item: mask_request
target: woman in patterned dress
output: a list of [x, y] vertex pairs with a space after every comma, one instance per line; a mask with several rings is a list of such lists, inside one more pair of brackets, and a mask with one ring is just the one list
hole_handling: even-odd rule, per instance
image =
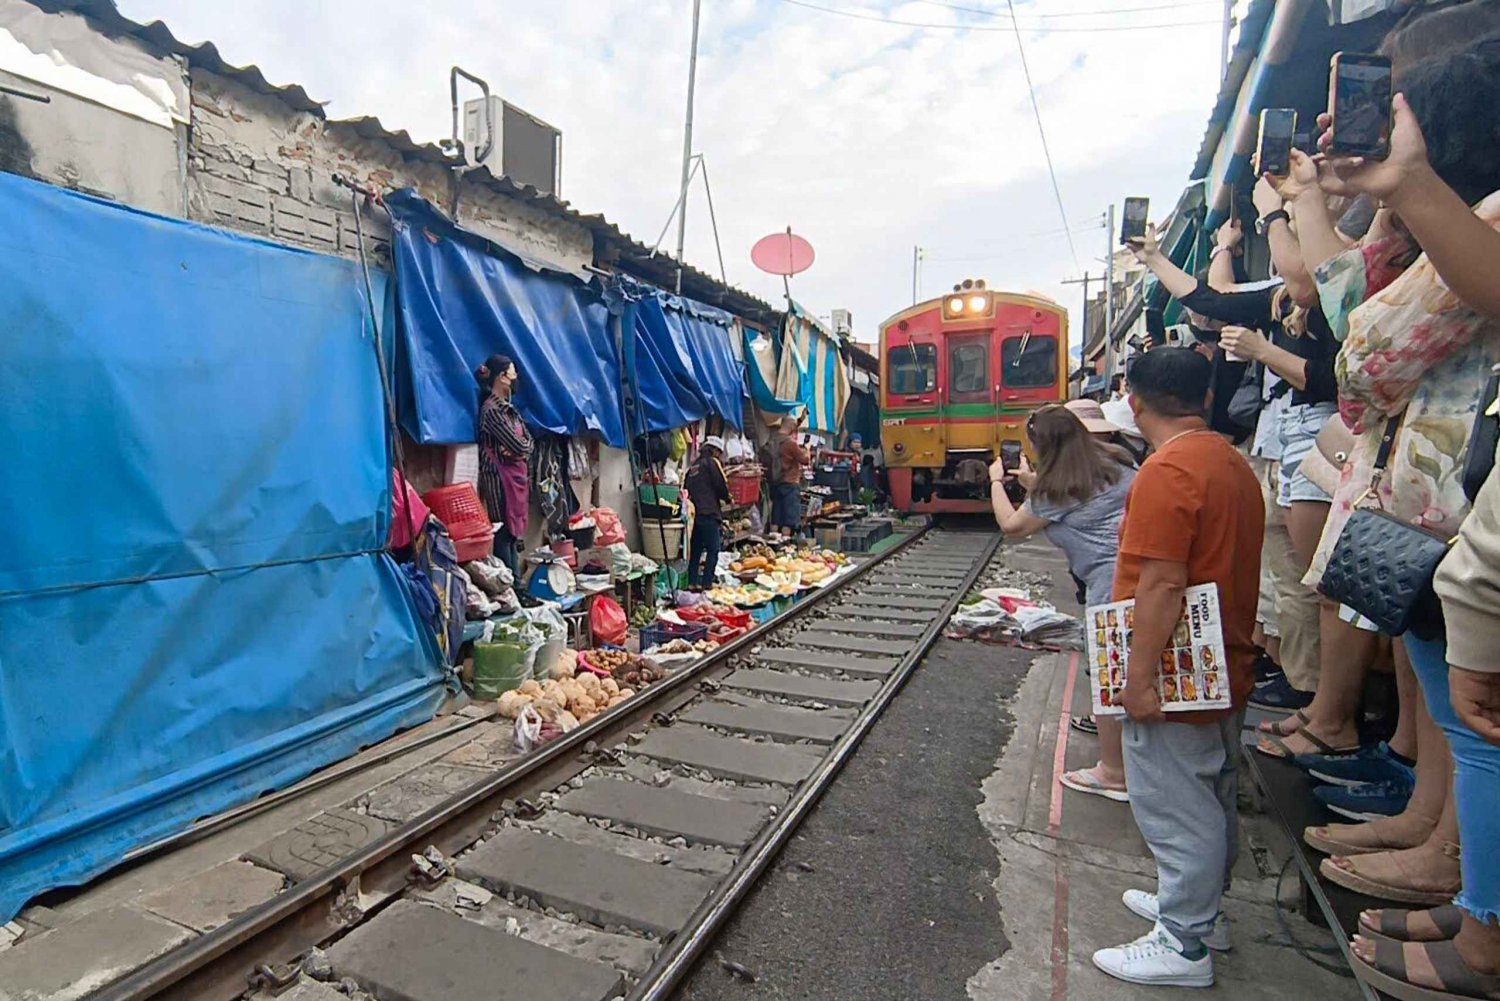
[[494, 552], [508, 567], [519, 583], [517, 545], [524, 540], [528, 517], [528, 462], [533, 446], [532, 438], [512, 400], [518, 374], [513, 361], [505, 355], [491, 355], [476, 371], [476, 379], [483, 393], [478, 419], [477, 436], [480, 475], [479, 491], [491, 521], [500, 524], [495, 536]]

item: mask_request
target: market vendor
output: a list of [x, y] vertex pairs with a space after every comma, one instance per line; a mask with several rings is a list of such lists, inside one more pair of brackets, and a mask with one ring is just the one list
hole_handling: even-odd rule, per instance
[[801, 420], [788, 415], [781, 422], [776, 439], [772, 444], [773, 470], [771, 526], [787, 536], [798, 536], [801, 526], [801, 499], [800, 494], [804, 468], [811, 463], [811, 453], [796, 440]]
[[722, 543], [722, 509], [731, 498], [727, 479], [721, 461], [725, 450], [723, 440], [711, 434], [702, 441], [697, 459], [685, 475], [685, 487], [693, 506], [694, 519], [689, 548], [688, 581], [690, 588], [700, 590], [713, 585]]
[[479, 491], [491, 521], [500, 524], [495, 537], [494, 553], [509, 569], [519, 583], [518, 546], [525, 536], [528, 518], [529, 492], [528, 462], [533, 448], [532, 438], [512, 400], [519, 373], [508, 356], [496, 354], [489, 357], [474, 373], [483, 395], [478, 421]]

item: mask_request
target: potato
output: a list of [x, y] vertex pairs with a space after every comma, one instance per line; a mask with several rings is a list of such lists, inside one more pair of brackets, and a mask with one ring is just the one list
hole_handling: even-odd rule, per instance
[[635, 695], [636, 693], [634, 689], [627, 687], [621, 687], [616, 697], [621, 700], [629, 698]]
[[603, 679], [600, 684], [601, 689], [608, 695], [612, 697], [619, 693], [620, 687], [613, 677], [607, 679]]
[[543, 693], [542, 687], [533, 679], [529, 679], [522, 683], [517, 690], [521, 694], [539, 698]]
[[596, 714], [599, 708], [598, 704], [594, 699], [586, 695], [580, 698], [571, 704], [571, 708], [580, 719], [586, 718], [583, 714], [592, 715]]

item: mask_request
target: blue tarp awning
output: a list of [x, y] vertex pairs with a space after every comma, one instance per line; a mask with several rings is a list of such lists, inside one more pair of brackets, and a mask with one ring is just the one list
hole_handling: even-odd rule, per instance
[[433, 714], [446, 677], [433, 639], [418, 619], [399, 571], [384, 553], [390, 482], [382, 393], [357, 268], [351, 262], [152, 215], [0, 172], [0, 435], [11, 450], [0, 483], [0, 523], [8, 528], [0, 554], [0, 923], [45, 888], [83, 883], [130, 850], [303, 776]]
[[733, 317], [702, 304], [663, 293], [647, 293], [634, 304], [634, 330], [637, 340], [633, 371], [645, 432], [675, 429], [713, 414], [738, 429], [743, 424], [743, 403], [746, 394], [743, 366], [735, 356], [731, 342]]
[[615, 448], [626, 442], [620, 394], [620, 362], [611, 330], [609, 308], [591, 287], [569, 276], [533, 270], [515, 256], [454, 225], [409, 188], [385, 197], [392, 216], [399, 325], [397, 397], [402, 427], [420, 443], [462, 443], [474, 441], [479, 398], [473, 372], [491, 353], [506, 354], [516, 362], [520, 377], [515, 400], [524, 419], [534, 427], [570, 436], [593, 432]]

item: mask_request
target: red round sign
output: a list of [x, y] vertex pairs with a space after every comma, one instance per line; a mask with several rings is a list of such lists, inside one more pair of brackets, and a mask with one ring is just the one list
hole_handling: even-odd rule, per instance
[[752, 247], [751, 256], [753, 263], [762, 270], [775, 275], [790, 276], [807, 270], [814, 262], [814, 251], [809, 241], [788, 231], [772, 234], [761, 239]]

